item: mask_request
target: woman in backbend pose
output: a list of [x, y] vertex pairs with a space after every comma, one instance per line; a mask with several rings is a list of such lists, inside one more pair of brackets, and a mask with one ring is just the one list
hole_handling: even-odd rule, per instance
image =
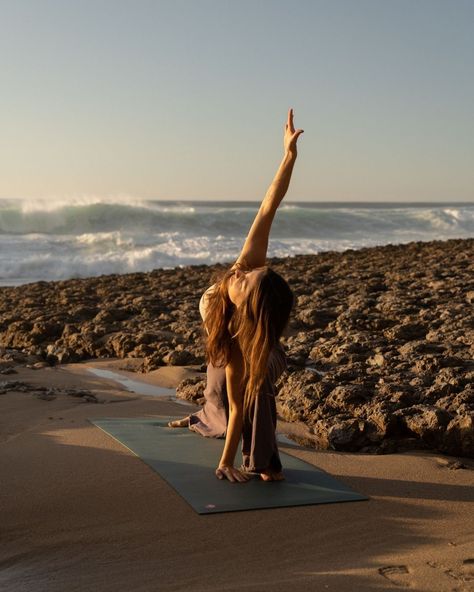
[[[261, 204], [237, 261], [202, 295], [199, 307], [206, 331], [207, 385], [204, 393], [205, 403], [201, 410], [183, 419], [168, 422], [169, 427], [186, 427], [206, 437], [226, 438], [224, 448], [216, 473], [216, 477], [234, 482], [246, 482], [253, 473], [267, 481], [284, 479], [275, 435], [276, 423], [275, 382], [286, 367], [285, 355], [280, 343], [280, 338], [288, 321], [293, 303], [293, 295], [286, 281], [278, 274], [265, 265], [269, 235], [275, 212], [287, 191], [297, 154], [297, 139], [304, 130], [293, 128], [293, 110], [290, 108], [284, 132], [284, 156], [274, 179]], [[243, 463], [240, 468], [234, 467], [235, 456], [241, 438]]]

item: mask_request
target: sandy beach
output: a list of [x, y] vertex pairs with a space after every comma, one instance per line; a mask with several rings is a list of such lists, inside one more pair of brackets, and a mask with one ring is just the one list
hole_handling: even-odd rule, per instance
[[[320, 590], [355, 591], [409, 589], [429, 592], [473, 590], [474, 583], [474, 522], [472, 518], [473, 461], [426, 450], [380, 455], [312, 449], [280, 442], [280, 449], [318, 467], [371, 499], [367, 501], [338, 503], [199, 516], [159, 475], [126, 448], [87, 421], [92, 417], [180, 417], [197, 407], [126, 391], [118, 382], [93, 375], [87, 368], [108, 368], [126, 377], [127, 372], [119, 371], [121, 360], [93, 360], [43, 369], [18, 368], [13, 380], [56, 389], [55, 399], [38, 398], [33, 390], [0, 395], [1, 437], [1, 518], [0, 587], [7, 592], [164, 590], [225, 591], [238, 590]], [[134, 379], [165, 387], [173, 387], [193, 370], [170, 366], [150, 375], [128, 374]], [[99, 402], [67, 394], [65, 389], [89, 389]], [[289, 424], [279, 421], [278, 433], [289, 433]]]

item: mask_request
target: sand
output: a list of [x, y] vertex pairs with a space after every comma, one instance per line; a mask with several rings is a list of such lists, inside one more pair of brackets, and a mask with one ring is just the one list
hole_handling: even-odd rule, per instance
[[[112, 361], [106, 360], [35, 370], [25, 368], [1, 380], [22, 380], [40, 385], [89, 388], [105, 403], [97, 404], [63, 394], [50, 401], [35, 398], [31, 393], [12, 392], [0, 396], [0, 528], [0, 589], [5, 592], [148, 591], [190, 590], [197, 592], [250, 590], [255, 591], [319, 590], [360, 591], [408, 589], [431, 592], [474, 590], [473, 460], [420, 451], [381, 455], [312, 450], [295, 445], [280, 445], [280, 449], [321, 468], [359, 492], [371, 496], [369, 501], [350, 502], [206, 515], [199, 515], [155, 472], [123, 446], [86, 420], [93, 417], [181, 417], [198, 408], [127, 392], [119, 383], [94, 376], [87, 371], [87, 365], [118, 369]], [[189, 371], [181, 368], [168, 368], [145, 376], [130, 373], [133, 378], [168, 387], [175, 386]], [[280, 421], [278, 429], [282, 434], [287, 426]], [[455, 468], [458, 459], [466, 468]]]

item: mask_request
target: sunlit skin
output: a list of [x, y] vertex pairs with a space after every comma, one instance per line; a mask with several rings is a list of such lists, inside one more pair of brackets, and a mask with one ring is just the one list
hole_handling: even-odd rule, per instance
[[[265, 264], [270, 231], [274, 216], [288, 188], [297, 154], [297, 139], [303, 133], [303, 129], [295, 129], [293, 122], [293, 110], [290, 108], [284, 128], [284, 157], [270, 186], [261, 204], [258, 212], [250, 229], [242, 250], [237, 260], [231, 269], [231, 274], [228, 280], [227, 287], [229, 298], [236, 307], [241, 306], [256, 287], [267, 268]], [[234, 467], [235, 456], [242, 432], [242, 412], [243, 390], [241, 378], [243, 370], [242, 353], [238, 347], [231, 352], [230, 359], [226, 366], [226, 379], [228, 400], [230, 409], [226, 439], [221, 459], [215, 473], [218, 479], [226, 479], [232, 482], [248, 482], [250, 475]], [[269, 481], [284, 480], [283, 472], [277, 472], [269, 469], [259, 473], [262, 480]], [[189, 425], [189, 417], [167, 423], [171, 427], [185, 427]]]

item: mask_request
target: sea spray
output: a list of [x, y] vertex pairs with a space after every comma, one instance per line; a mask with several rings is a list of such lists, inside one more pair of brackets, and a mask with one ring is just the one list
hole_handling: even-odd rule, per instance
[[[87, 196], [82, 198], [38, 200], [0, 200], [0, 283], [4, 285], [19, 284], [40, 279], [48, 280], [150, 270], [154, 268], [229, 261], [237, 257], [259, 205], [253, 202], [162, 202], [127, 197], [107, 198]], [[268, 255], [282, 257], [305, 253], [311, 254], [329, 250], [339, 251], [371, 246], [474, 236], [474, 204], [449, 202], [443, 203], [323, 203], [285, 202], [279, 208], [273, 225]]]

